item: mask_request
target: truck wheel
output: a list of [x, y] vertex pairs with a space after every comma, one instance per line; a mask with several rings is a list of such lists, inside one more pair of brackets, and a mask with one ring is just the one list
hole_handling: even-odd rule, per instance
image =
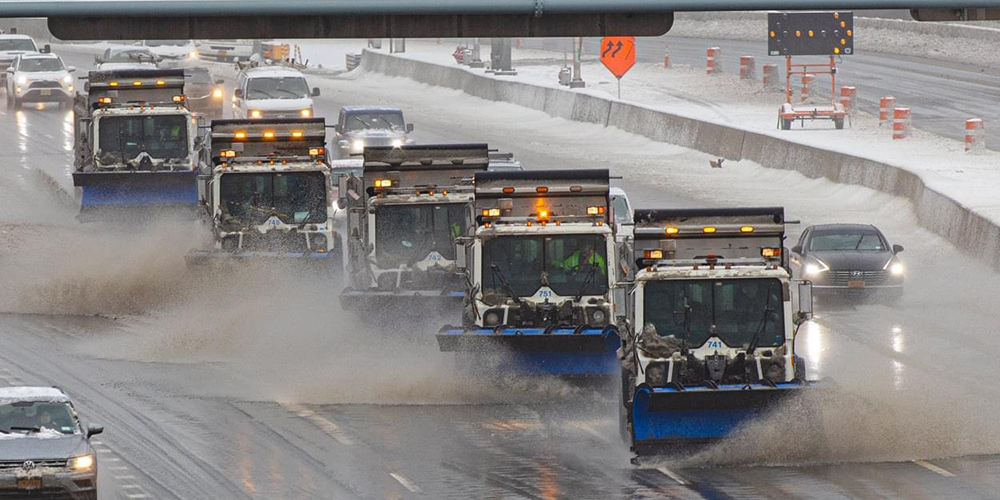
[[23, 108], [22, 107], [22, 101], [16, 97], [14, 97], [13, 100], [13, 107], [15, 110]]
[[834, 118], [834, 124], [836, 129], [840, 130], [844, 128], [845, 119], [841, 118], [837, 119], [838, 118]]
[[793, 120], [791, 119], [782, 119], [782, 130], [789, 130], [791, 129]]

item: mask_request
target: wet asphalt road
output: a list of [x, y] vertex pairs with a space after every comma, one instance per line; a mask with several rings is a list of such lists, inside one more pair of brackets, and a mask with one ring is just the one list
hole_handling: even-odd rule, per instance
[[[901, 304], [819, 301], [818, 320], [799, 335], [797, 350], [809, 359], [809, 378], [829, 376], [868, 403], [852, 407], [826, 407], [828, 438], [795, 453], [784, 453], [798, 437], [783, 432], [733, 448], [711, 449], [700, 460], [654, 462], [635, 468], [618, 438], [615, 399], [555, 383], [468, 391], [475, 383], [451, 372], [445, 356], [419, 338], [393, 350], [393, 332], [367, 332], [354, 318], [336, 311], [336, 298], [313, 294], [303, 299], [292, 292], [262, 301], [216, 285], [212, 295], [218, 306], [180, 298], [148, 302], [149, 314], [84, 316], [1, 314], [0, 384], [57, 384], [74, 397], [84, 418], [107, 426], [99, 444], [102, 499], [157, 498], [702, 498], [709, 499], [860, 498], [1000, 498], [1000, 425], [995, 422], [997, 392], [989, 382], [999, 375], [992, 354], [997, 348], [996, 275], [915, 225], [908, 203], [865, 190], [739, 164], [709, 171], [706, 156], [586, 125], [573, 124], [534, 112], [377, 76], [350, 77], [323, 82], [317, 115], [332, 116], [344, 104], [400, 105], [416, 125], [418, 142], [480, 142], [514, 152], [530, 168], [611, 167], [637, 206], [780, 205], [807, 223], [843, 220], [875, 223], [905, 250], [911, 285]], [[0, 183], [13, 200], [53, 212], [51, 232], [78, 231], [70, 210], [51, 210], [52, 201], [30, 178], [37, 167], [68, 186], [71, 142], [65, 111], [28, 109], [16, 114], [0, 109], [0, 131], [11, 138]], [[83, 67], [91, 57], [67, 54], [68, 63]], [[494, 386], [492, 374], [482, 374], [479, 386]]]

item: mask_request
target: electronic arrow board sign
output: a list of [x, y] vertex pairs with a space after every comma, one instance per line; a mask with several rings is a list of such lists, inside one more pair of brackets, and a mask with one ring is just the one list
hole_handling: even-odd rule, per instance
[[827, 55], [850, 55], [854, 53], [854, 37], [853, 12], [770, 12], [768, 16], [768, 54], [774, 56]]

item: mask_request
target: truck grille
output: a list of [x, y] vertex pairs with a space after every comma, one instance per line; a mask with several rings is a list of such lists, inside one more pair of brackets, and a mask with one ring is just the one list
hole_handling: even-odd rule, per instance
[[886, 271], [882, 270], [876, 271], [831, 271], [828, 275], [828, 281], [826, 284], [832, 286], [849, 286], [849, 281], [858, 281], [863, 280], [866, 286], [880, 286], [886, 284], [888, 276]]
[[255, 231], [243, 233], [243, 239], [242, 250], [247, 251], [272, 252], [306, 252], [308, 248], [307, 245], [306, 233], [301, 233], [278, 231], [269, 231], [263, 234]]

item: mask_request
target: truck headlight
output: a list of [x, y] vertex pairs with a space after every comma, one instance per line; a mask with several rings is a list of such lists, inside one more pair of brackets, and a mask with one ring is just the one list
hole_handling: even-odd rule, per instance
[[364, 149], [365, 145], [364, 141], [362, 140], [354, 140], [352, 143], [352, 149], [358, 151], [360, 151]]
[[69, 465], [75, 471], [81, 471], [88, 470], [92, 469], [95, 463], [94, 456], [91, 454], [71, 458]]
[[608, 316], [606, 312], [603, 308], [598, 307], [596, 308], [588, 308], [587, 312], [589, 317], [588, 320], [589, 325], [594, 326], [604, 326], [607, 324]]
[[304, 118], [308, 118], [312, 117], [313, 112], [311, 108], [305, 108], [300, 111], [300, 115]]
[[502, 317], [502, 311], [498, 309], [491, 309], [484, 314], [483, 318], [484, 326], [490, 327], [494, 327], [499, 325], [501, 321]]
[[218, 99], [220, 100], [224, 97], [224, 92], [222, 88], [216, 88], [215, 90], [214, 88], [212, 95], [214, 99]]
[[322, 234], [314, 234], [311, 239], [311, 250], [314, 252], [327, 252], [327, 240], [326, 235]]
[[193, 59], [197, 58], [199, 54], [198, 53], [196, 50], [188, 53], [188, 58]]
[[258, 119], [262, 117], [262, 112], [259, 110], [250, 110], [249, 113], [249, 117], [254, 119]]
[[391, 143], [392, 147], [400, 147], [404, 145], [404, 141], [401, 139], [393, 139]]

